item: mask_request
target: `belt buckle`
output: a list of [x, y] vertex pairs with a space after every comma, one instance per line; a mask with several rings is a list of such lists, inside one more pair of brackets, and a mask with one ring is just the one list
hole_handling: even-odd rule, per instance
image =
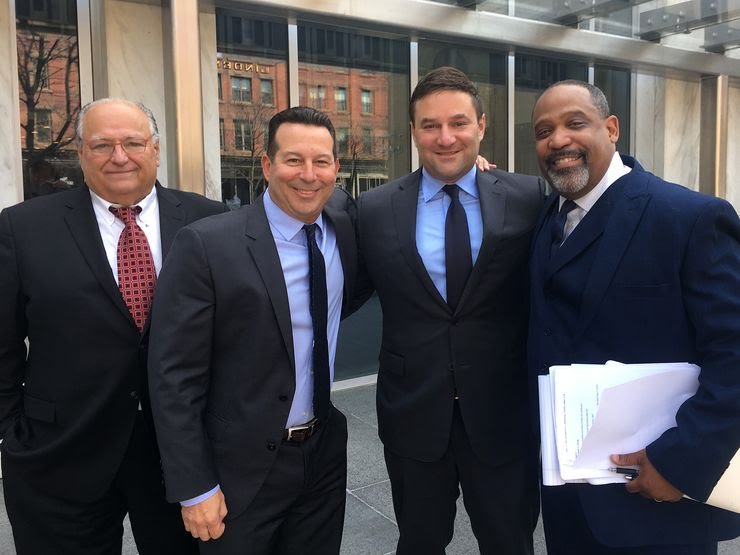
[[314, 418], [306, 424], [291, 427], [286, 430], [286, 441], [303, 442], [312, 436], [318, 423], [317, 418]]

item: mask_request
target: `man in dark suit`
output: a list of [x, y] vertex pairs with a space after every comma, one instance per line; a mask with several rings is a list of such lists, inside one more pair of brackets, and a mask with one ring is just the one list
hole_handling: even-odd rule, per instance
[[[159, 268], [179, 227], [223, 210], [223, 205], [199, 196], [165, 189], [155, 181], [159, 157], [158, 129], [150, 111], [141, 105], [118, 99], [103, 99], [83, 107], [77, 127], [78, 154], [87, 186], [26, 202], [3, 210], [0, 216], [0, 425], [5, 500], [18, 554], [120, 554], [124, 516], [128, 512], [140, 554], [191, 553], [198, 548], [182, 527], [177, 506], [166, 503], [148, 401], [146, 381], [147, 306], [128, 306], [121, 291], [144, 272], [127, 272], [117, 250], [129, 228], [146, 237], [146, 262], [152, 274]], [[120, 211], [133, 206], [141, 207], [134, 223], [124, 224], [109, 208]], [[156, 278], [150, 275], [137, 305], [149, 303]]]
[[528, 302], [526, 266], [531, 236], [543, 199], [544, 183], [536, 178], [496, 171], [479, 172], [474, 164], [486, 126], [479, 93], [464, 73], [448, 67], [432, 71], [418, 83], [410, 102], [411, 128], [422, 166], [420, 170], [363, 194], [358, 202], [359, 246], [367, 280], [357, 288], [360, 299], [377, 290], [384, 315], [377, 397], [379, 433], [384, 446], [399, 531], [398, 554], [441, 555], [452, 538], [457, 496], [462, 485], [464, 500], [481, 553], [531, 553], [537, 506], [531, 437], [529, 429], [525, 357], [525, 339]]
[[537, 154], [541, 170], [555, 189], [537, 229], [531, 265], [532, 307], [529, 335], [530, 374], [533, 380], [552, 365], [576, 363], [691, 362], [701, 366], [699, 390], [677, 411], [677, 424], [639, 452], [612, 457], [616, 465], [639, 465], [639, 477], [625, 486], [576, 484], [542, 488], [542, 503], [548, 555], [654, 554], [716, 554], [718, 541], [740, 534], [740, 516], [681, 497], [685, 494], [700, 501], [706, 499], [740, 444], [740, 223], [734, 209], [725, 201], [670, 184], [645, 171], [633, 158], [616, 153], [619, 125], [600, 89], [579, 81], [565, 81], [548, 88], [534, 105], [533, 120]]
[[338, 554], [341, 541], [346, 491], [346, 418], [329, 403], [329, 390], [344, 290], [355, 282], [357, 255], [352, 222], [346, 208], [352, 199], [335, 185], [338, 167], [334, 129], [326, 114], [300, 106], [277, 113], [269, 122], [267, 154], [262, 158], [262, 168], [270, 187], [255, 203], [231, 213], [199, 222], [180, 231], [163, 272], [153, 314], [150, 387], [169, 500], [182, 502], [185, 527], [201, 541], [201, 553], [236, 554]]

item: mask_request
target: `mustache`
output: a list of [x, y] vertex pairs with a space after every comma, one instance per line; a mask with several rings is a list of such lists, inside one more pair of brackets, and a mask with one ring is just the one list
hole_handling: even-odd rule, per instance
[[544, 160], [547, 165], [551, 166], [554, 162], [556, 160], [563, 157], [582, 157], [587, 160], [587, 154], [585, 150], [581, 149], [571, 149], [569, 150], [563, 150], [552, 153], [546, 156]]

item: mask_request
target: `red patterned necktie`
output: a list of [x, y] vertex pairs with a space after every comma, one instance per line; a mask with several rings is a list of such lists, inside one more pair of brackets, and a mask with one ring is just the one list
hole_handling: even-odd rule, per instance
[[128, 308], [140, 332], [142, 333], [150, 311], [157, 278], [153, 257], [145, 234], [136, 222], [136, 217], [141, 211], [141, 206], [127, 207], [112, 207], [108, 209], [125, 223], [125, 227], [119, 238], [117, 252], [117, 257], [119, 289]]

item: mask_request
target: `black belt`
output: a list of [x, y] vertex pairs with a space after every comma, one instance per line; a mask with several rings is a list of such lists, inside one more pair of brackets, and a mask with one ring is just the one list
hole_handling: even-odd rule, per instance
[[317, 432], [320, 424], [319, 419], [314, 418], [310, 421], [301, 425], [291, 427], [285, 430], [283, 437], [283, 441], [287, 441], [296, 443], [300, 443], [304, 442]]

